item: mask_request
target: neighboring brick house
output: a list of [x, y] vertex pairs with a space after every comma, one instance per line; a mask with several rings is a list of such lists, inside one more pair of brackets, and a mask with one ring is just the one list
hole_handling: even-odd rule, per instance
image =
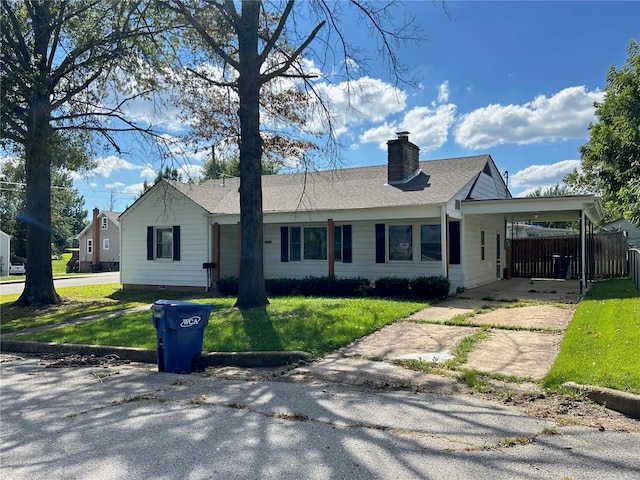
[[96, 207], [93, 210], [93, 220], [86, 228], [82, 230], [78, 236], [79, 246], [79, 272], [93, 272], [100, 271], [119, 270], [120, 266], [120, 226], [118, 218], [121, 212], [107, 211], [99, 211]]

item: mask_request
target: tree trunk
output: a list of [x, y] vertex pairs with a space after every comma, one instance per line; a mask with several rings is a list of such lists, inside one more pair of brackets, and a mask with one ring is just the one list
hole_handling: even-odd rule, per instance
[[54, 28], [48, 23], [50, 18], [49, 2], [33, 5], [36, 13], [33, 17], [34, 41], [34, 57], [37, 62], [38, 78], [34, 79], [32, 96], [27, 100], [29, 107], [26, 123], [25, 154], [25, 173], [26, 193], [25, 206], [27, 230], [26, 238], [27, 246], [26, 280], [23, 292], [16, 302], [17, 305], [37, 307], [60, 303], [60, 298], [54, 288], [51, 258], [51, 143], [53, 139], [50, 117], [50, 67], [47, 61], [48, 45]]
[[241, 249], [239, 290], [236, 304], [237, 308], [246, 309], [266, 305], [268, 301], [265, 288], [263, 262], [263, 216], [261, 174], [262, 140], [260, 134], [260, 92], [261, 88], [260, 67], [258, 52], [258, 25], [261, 6], [261, 2], [245, 0], [242, 3], [242, 20], [238, 27], [239, 53], [239, 68], [238, 89], [240, 104], [238, 112], [241, 132], [239, 151], [241, 239]]
[[[23, 306], [43, 306], [60, 303], [60, 298], [54, 288], [51, 258], [51, 165], [50, 153], [51, 128], [47, 121], [42, 119], [35, 119], [33, 123], [34, 127], [25, 145], [26, 193], [26, 216], [25, 220], [27, 227], [26, 243], [27, 259], [25, 288], [15, 304]], [[42, 112], [38, 112], [33, 115], [38, 116]]]

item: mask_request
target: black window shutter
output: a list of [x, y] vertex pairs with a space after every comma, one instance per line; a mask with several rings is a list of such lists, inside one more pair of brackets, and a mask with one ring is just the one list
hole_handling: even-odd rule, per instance
[[148, 226], [147, 229], [147, 260], [153, 260], [154, 258], [154, 229], [152, 226]]
[[179, 261], [181, 256], [180, 247], [180, 226], [173, 226], [173, 260], [175, 261]]
[[460, 225], [460, 221], [451, 221], [449, 224], [449, 263], [458, 265], [461, 264], [461, 246]]
[[289, 262], [288, 254], [289, 248], [289, 244], [288, 235], [289, 231], [288, 227], [281, 227], [281, 262]]
[[385, 224], [375, 224], [376, 244], [376, 263], [385, 263], [386, 256], [385, 253]]
[[352, 225], [342, 225], [342, 232], [343, 236], [342, 241], [342, 246], [343, 250], [342, 255], [342, 263], [352, 263]]

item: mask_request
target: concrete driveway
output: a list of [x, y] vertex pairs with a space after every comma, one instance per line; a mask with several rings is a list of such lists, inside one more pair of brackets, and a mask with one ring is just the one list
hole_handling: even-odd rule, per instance
[[[296, 370], [293, 374], [326, 380], [362, 383], [384, 384], [390, 381], [425, 388], [426, 377], [393, 364], [403, 360], [418, 360], [429, 363], [441, 363], [451, 359], [454, 350], [462, 340], [484, 330], [484, 338], [476, 342], [466, 361], [459, 368], [519, 377], [523, 380], [537, 380], [545, 376], [557, 356], [564, 332], [571, 319], [580, 295], [578, 281], [511, 279], [476, 289], [471, 289], [418, 312], [403, 321], [399, 321], [334, 352], [311, 364]], [[505, 308], [517, 298], [537, 299], [557, 304]], [[474, 315], [475, 310], [488, 307], [496, 310]], [[448, 390], [455, 391], [461, 387], [455, 382]], [[446, 325], [453, 319], [457, 319], [456, 325]], [[460, 317], [471, 315], [465, 319]]]

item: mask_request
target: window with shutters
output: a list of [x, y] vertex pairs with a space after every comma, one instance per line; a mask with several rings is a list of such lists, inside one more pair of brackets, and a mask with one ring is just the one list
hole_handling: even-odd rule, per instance
[[[327, 227], [318, 226], [316, 227], [281, 227], [281, 262], [313, 260], [328, 260], [328, 232]], [[346, 263], [351, 263], [352, 254], [351, 251], [351, 225], [334, 226], [334, 261]]]
[[147, 260], [166, 259], [176, 261], [180, 261], [180, 226], [166, 227], [159, 227], [147, 226]]

